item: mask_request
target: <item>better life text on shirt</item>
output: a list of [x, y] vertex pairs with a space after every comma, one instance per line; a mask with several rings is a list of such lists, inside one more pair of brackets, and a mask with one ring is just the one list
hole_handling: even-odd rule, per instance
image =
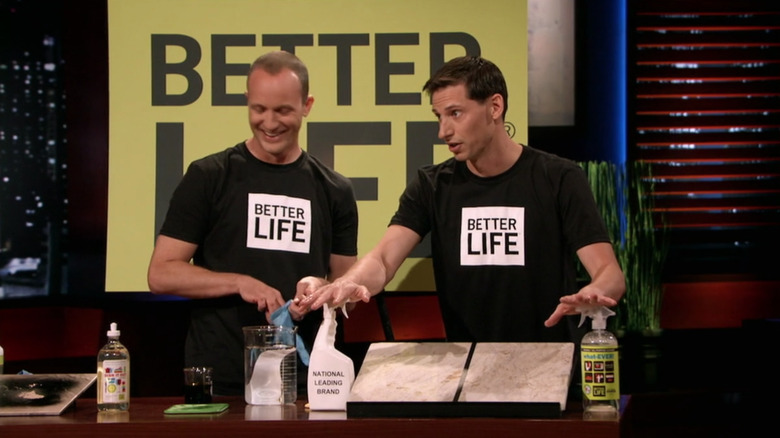
[[467, 266], [488, 265], [515, 265], [520, 266], [524, 265], [524, 207], [468, 207], [462, 209], [460, 257], [461, 265]]
[[311, 202], [306, 199], [278, 195], [252, 193], [248, 194], [247, 228], [247, 247], [252, 248], [287, 251], [301, 253], [308, 253], [310, 248], [311, 226]]

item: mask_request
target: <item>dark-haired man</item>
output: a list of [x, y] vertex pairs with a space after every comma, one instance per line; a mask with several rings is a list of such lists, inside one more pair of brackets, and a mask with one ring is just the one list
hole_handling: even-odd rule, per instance
[[[426, 234], [430, 233], [436, 289], [448, 341], [485, 342], [578, 342], [573, 333], [574, 323], [556, 324], [566, 315], [577, 314], [576, 306], [591, 304], [614, 306], [624, 293], [625, 283], [584, 172], [576, 163], [514, 142], [505, 131], [504, 119], [508, 106], [508, 90], [500, 69], [482, 57], [459, 57], [448, 62], [422, 87], [431, 97], [432, 110], [439, 123], [439, 136], [448, 146], [454, 157], [442, 163], [423, 167], [401, 195], [398, 208], [380, 242], [341, 278], [309, 295], [302, 303], [316, 309], [326, 303], [333, 306], [348, 302], [367, 301], [383, 289], [412, 250]], [[575, 276], [575, 253], [591, 277], [590, 283], [579, 289]]]

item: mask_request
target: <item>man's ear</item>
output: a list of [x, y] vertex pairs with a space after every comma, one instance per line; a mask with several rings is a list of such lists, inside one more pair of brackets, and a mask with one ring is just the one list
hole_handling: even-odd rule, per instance
[[303, 115], [307, 117], [313, 105], [314, 101], [314, 97], [311, 95], [309, 95], [304, 103], [304, 108]]
[[505, 105], [504, 99], [499, 93], [495, 93], [489, 98], [490, 100], [491, 115], [494, 120], [503, 118], [503, 112]]

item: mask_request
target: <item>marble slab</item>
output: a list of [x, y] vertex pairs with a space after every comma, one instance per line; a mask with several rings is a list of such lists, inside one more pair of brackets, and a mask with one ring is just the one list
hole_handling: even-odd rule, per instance
[[454, 401], [464, 370], [471, 343], [428, 343], [406, 342], [381, 342], [370, 345], [360, 370], [351, 389], [349, 401], [353, 402], [370, 401]]
[[384, 414], [396, 411], [409, 413], [412, 405], [414, 410], [441, 413], [456, 412], [460, 415], [472, 406], [485, 413], [497, 406], [509, 415], [547, 415], [565, 410], [574, 357], [574, 343], [500, 343], [392, 342], [371, 343], [351, 391], [347, 411], [371, 413], [371, 409]]
[[565, 410], [569, 384], [571, 380], [574, 355], [574, 343], [477, 343], [458, 401], [464, 402], [487, 401], [528, 402], [556, 402], [560, 404], [561, 410]]

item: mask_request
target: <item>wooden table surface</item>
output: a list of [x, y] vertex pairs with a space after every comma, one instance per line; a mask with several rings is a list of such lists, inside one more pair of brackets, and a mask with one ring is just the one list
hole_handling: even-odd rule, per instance
[[0, 417], [0, 434], [1, 438], [42, 436], [51, 437], [85, 437], [94, 436], [131, 437], [158, 436], [191, 438], [195, 436], [240, 437], [275, 436], [317, 437], [324, 436], [357, 437], [388, 437], [437, 436], [479, 438], [483, 436], [553, 437], [568, 436], [605, 438], [619, 436], [619, 421], [594, 422], [581, 420], [581, 410], [578, 405], [569, 406], [560, 418], [547, 419], [480, 418], [347, 418], [345, 412], [309, 412], [302, 400], [293, 405], [279, 406], [252, 406], [245, 403], [242, 397], [215, 397], [214, 402], [229, 403], [229, 409], [221, 414], [205, 415], [166, 415], [163, 411], [172, 405], [184, 402], [180, 397], [161, 397], [157, 398], [132, 398], [129, 411], [116, 413], [97, 413], [95, 399], [77, 399], [73, 405], [60, 416]]

